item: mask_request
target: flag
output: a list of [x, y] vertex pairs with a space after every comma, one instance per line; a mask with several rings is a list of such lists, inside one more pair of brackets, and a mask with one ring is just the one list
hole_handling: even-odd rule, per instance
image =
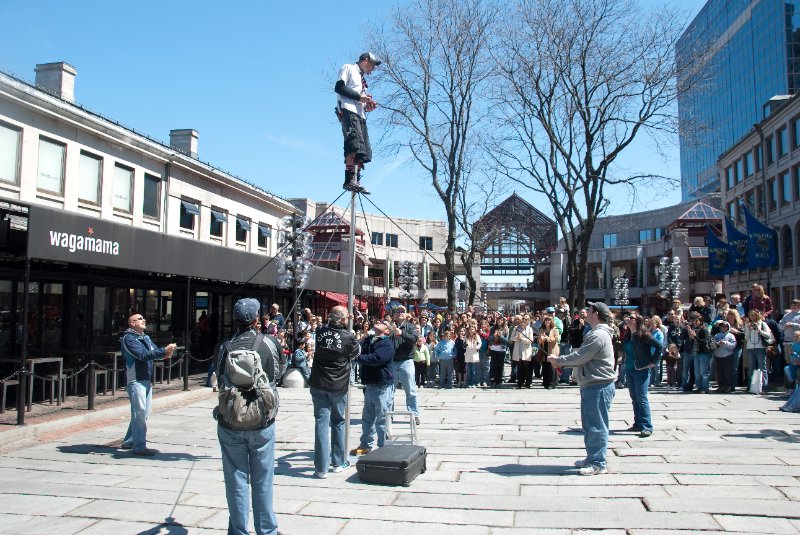
[[771, 267], [777, 265], [778, 261], [775, 232], [773, 230], [756, 219], [748, 209], [744, 207], [745, 220], [747, 232], [747, 239], [749, 262], [749, 267]]
[[727, 216], [725, 218], [726, 234], [729, 251], [728, 275], [734, 271], [743, 271], [747, 270], [751, 267], [748, 258], [748, 239], [747, 235], [737, 229]]
[[708, 260], [708, 274], [721, 276], [728, 275], [734, 270], [729, 267], [732, 263], [733, 257], [732, 251], [730, 246], [715, 234], [710, 226], [706, 224], [707, 232]]

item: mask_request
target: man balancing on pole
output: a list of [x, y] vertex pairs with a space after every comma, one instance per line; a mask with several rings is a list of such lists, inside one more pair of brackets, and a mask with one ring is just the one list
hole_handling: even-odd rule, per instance
[[334, 90], [337, 94], [337, 101], [336, 114], [340, 121], [344, 139], [345, 173], [344, 189], [351, 191], [368, 194], [360, 183], [360, 175], [365, 164], [371, 161], [372, 152], [369, 139], [366, 122], [366, 112], [371, 112], [378, 106], [367, 91], [368, 85], [364, 76], [372, 73], [375, 67], [381, 64], [381, 60], [375, 55], [369, 52], [365, 52], [359, 56], [357, 63], [344, 65], [341, 69]]

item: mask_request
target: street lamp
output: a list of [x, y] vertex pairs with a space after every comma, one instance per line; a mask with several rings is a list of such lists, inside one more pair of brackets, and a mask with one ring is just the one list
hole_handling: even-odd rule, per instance
[[666, 299], [674, 299], [678, 297], [682, 288], [682, 284], [679, 280], [680, 274], [680, 257], [669, 257], [665, 256], [660, 259], [657, 268], [657, 272], [659, 276], [659, 294]]
[[398, 281], [400, 290], [399, 293], [399, 298], [406, 300], [415, 298], [417, 294], [419, 279], [417, 275], [418, 274], [417, 263], [412, 261], [407, 260], [399, 262], [399, 274]]
[[629, 281], [623, 272], [623, 276], [613, 278], [614, 303], [618, 306], [624, 306], [629, 304]]
[[300, 213], [283, 217], [279, 223], [279, 256], [277, 260], [278, 279], [277, 284], [279, 288], [287, 289], [292, 287], [294, 296], [293, 315], [293, 337], [296, 341], [298, 333], [297, 328], [299, 321], [299, 290], [308, 284], [312, 267], [309, 260], [314, 252], [310, 243], [312, 238], [311, 234], [305, 231], [310, 223], [310, 219]]

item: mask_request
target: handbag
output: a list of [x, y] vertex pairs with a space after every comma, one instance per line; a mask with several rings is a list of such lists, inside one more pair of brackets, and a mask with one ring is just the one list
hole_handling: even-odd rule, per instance
[[759, 369], [755, 369], [752, 374], [749, 388], [749, 392], [755, 394], [760, 394], [762, 391], [762, 371]]

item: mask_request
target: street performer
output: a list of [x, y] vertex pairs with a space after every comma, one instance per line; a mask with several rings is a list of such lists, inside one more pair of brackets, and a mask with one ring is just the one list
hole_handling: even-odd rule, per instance
[[368, 193], [360, 183], [361, 172], [365, 164], [371, 161], [372, 153], [366, 123], [366, 112], [372, 112], [378, 104], [372, 99], [372, 95], [367, 92], [368, 86], [365, 76], [372, 73], [375, 67], [381, 64], [381, 60], [375, 55], [369, 52], [364, 52], [359, 57], [357, 63], [344, 65], [340, 71], [334, 90], [337, 94], [337, 101], [336, 114], [340, 121], [344, 139], [345, 173], [344, 189], [361, 193]]

